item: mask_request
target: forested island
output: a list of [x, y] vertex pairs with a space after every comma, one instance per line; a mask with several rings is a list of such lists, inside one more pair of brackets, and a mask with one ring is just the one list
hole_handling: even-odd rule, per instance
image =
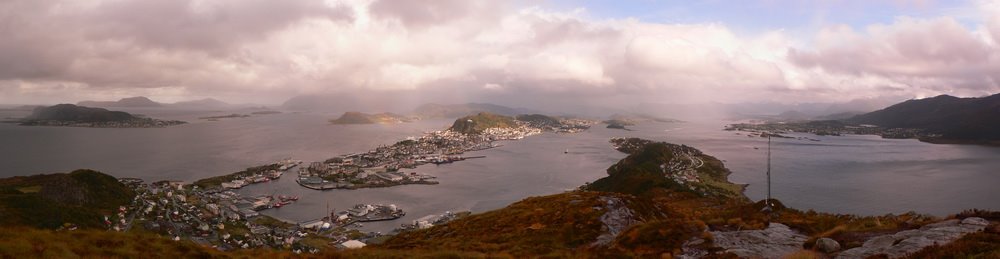
[[102, 108], [96, 108], [73, 105], [74, 104], [59, 104], [52, 106], [35, 108], [31, 115], [19, 121], [19, 124], [25, 126], [59, 126], [82, 127], [109, 128], [151, 128], [164, 127], [184, 124], [187, 122], [175, 120], [162, 120], [137, 116], [126, 112], [118, 111], [112, 111]]

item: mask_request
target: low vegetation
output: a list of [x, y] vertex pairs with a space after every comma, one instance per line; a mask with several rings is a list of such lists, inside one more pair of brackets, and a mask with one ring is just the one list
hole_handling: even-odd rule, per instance
[[118, 182], [116, 178], [91, 170], [77, 170], [67, 174], [55, 174], [14, 177], [0, 180], [0, 226], [29, 226], [41, 228], [54, 229], [69, 224], [81, 227], [99, 228], [103, 226], [103, 215], [111, 215], [120, 206], [127, 205], [135, 195], [130, 189]]

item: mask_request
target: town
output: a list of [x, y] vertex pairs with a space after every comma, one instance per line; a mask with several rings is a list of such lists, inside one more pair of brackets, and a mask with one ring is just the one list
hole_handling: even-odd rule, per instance
[[[411, 137], [388, 146], [380, 146], [367, 152], [344, 155], [302, 166], [303, 161], [288, 158], [269, 164], [249, 168], [235, 173], [202, 179], [190, 184], [177, 181], [163, 181], [147, 184], [140, 179], [124, 178], [118, 180], [133, 189], [137, 195], [130, 206], [122, 206], [115, 215], [106, 216], [104, 222], [110, 231], [143, 231], [168, 236], [177, 240], [186, 239], [222, 250], [269, 247], [290, 250], [297, 253], [314, 252], [330, 248], [351, 249], [383, 241], [389, 236], [376, 232], [364, 232], [357, 229], [364, 222], [394, 220], [405, 215], [405, 211], [392, 204], [358, 204], [346, 210], [317, 213], [324, 217], [302, 222], [292, 222], [262, 215], [261, 211], [280, 208], [298, 201], [299, 197], [283, 195], [265, 194], [246, 196], [233, 192], [248, 185], [268, 182], [278, 179], [293, 169], [298, 169], [297, 183], [306, 188], [318, 190], [387, 187], [405, 184], [437, 184], [434, 176], [404, 171], [428, 164], [441, 165], [485, 156], [461, 156], [466, 152], [498, 147], [497, 141], [521, 139], [547, 131], [561, 133], [581, 132], [595, 122], [585, 120], [562, 120], [567, 122], [534, 126], [528, 121], [515, 121], [515, 127], [491, 127], [472, 133], [449, 130], [429, 132], [420, 137]], [[430, 215], [400, 226], [393, 233], [426, 228], [469, 215], [469, 212], [446, 212], [440, 215]]]
[[[759, 133], [758, 135], [765, 138], [769, 135], [773, 137], [785, 137], [780, 135], [786, 132], [810, 133], [820, 136], [840, 136], [845, 134], [860, 135], [877, 135], [887, 139], [934, 138], [939, 137], [942, 135], [927, 132], [921, 129], [901, 128], [885, 128], [867, 124], [853, 125], [838, 121], [811, 121], [807, 122], [783, 123], [743, 123], [727, 125], [724, 130], [731, 131], [741, 131]], [[807, 139], [810, 140], [819, 141], [814, 139]]]
[[[153, 233], [170, 237], [176, 240], [187, 239], [199, 244], [223, 250], [257, 248], [287, 249], [298, 253], [319, 251], [323, 249], [346, 249], [362, 247], [369, 243], [382, 242], [388, 236], [377, 232], [364, 232], [357, 229], [364, 222], [396, 220], [406, 213], [395, 205], [369, 204], [358, 204], [346, 210], [340, 211], [331, 210], [327, 216], [302, 222], [290, 222], [259, 214], [262, 210], [274, 209], [298, 201], [298, 197], [282, 195], [259, 195], [247, 197], [228, 190], [217, 188], [210, 190], [203, 189], [196, 185], [175, 181], [161, 181], [149, 184], [135, 178], [121, 178], [120, 182], [136, 191], [136, 196], [130, 205], [120, 207], [116, 214], [104, 217], [104, 224], [112, 231]], [[441, 224], [469, 214], [447, 212], [443, 215], [425, 217], [410, 224], [404, 224], [392, 233], [397, 233]]]

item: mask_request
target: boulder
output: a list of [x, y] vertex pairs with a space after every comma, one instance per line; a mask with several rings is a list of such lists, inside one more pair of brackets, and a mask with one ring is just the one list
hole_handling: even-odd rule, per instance
[[771, 223], [766, 229], [760, 230], [750, 230], [723, 232], [711, 232], [714, 238], [713, 244], [718, 247], [723, 248], [727, 252], [735, 254], [740, 257], [761, 258], [780, 258], [785, 255], [798, 251], [802, 249], [802, 245], [808, 238], [785, 225], [778, 223]]
[[864, 258], [876, 255], [885, 255], [890, 258], [900, 258], [929, 246], [936, 245], [943, 245], [958, 239], [967, 234], [983, 230], [990, 223], [982, 218], [969, 217], [963, 220], [953, 219], [927, 225], [919, 229], [901, 231], [893, 234], [878, 236], [872, 238], [868, 240], [860, 247], [846, 250], [838, 254], [836, 258]]
[[814, 248], [822, 252], [826, 253], [830, 253], [838, 251], [841, 249], [841, 245], [837, 241], [830, 238], [820, 238], [815, 242]]

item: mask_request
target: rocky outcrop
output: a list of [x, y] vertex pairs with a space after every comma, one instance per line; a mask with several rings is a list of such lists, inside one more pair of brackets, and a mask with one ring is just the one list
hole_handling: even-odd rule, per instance
[[725, 249], [725, 252], [732, 253], [742, 258], [780, 258], [785, 255], [801, 250], [808, 237], [793, 230], [787, 226], [779, 223], [771, 223], [766, 229], [760, 230], [749, 230], [725, 232], [711, 232], [714, 238], [714, 245], [721, 248]]
[[612, 197], [604, 196], [599, 199], [604, 202], [603, 210], [605, 210], [604, 214], [600, 217], [602, 224], [601, 230], [602, 234], [597, 237], [593, 245], [607, 245], [612, 241], [622, 232], [633, 225], [641, 222], [634, 211], [627, 206], [624, 201], [616, 197]]
[[983, 218], [971, 217], [963, 220], [953, 219], [927, 225], [919, 229], [901, 231], [894, 234], [878, 236], [872, 238], [868, 240], [860, 247], [850, 249], [838, 254], [836, 258], [864, 258], [876, 255], [885, 255], [891, 258], [900, 258], [929, 246], [936, 245], [943, 245], [956, 240], [967, 234], [981, 231], [990, 223]]

